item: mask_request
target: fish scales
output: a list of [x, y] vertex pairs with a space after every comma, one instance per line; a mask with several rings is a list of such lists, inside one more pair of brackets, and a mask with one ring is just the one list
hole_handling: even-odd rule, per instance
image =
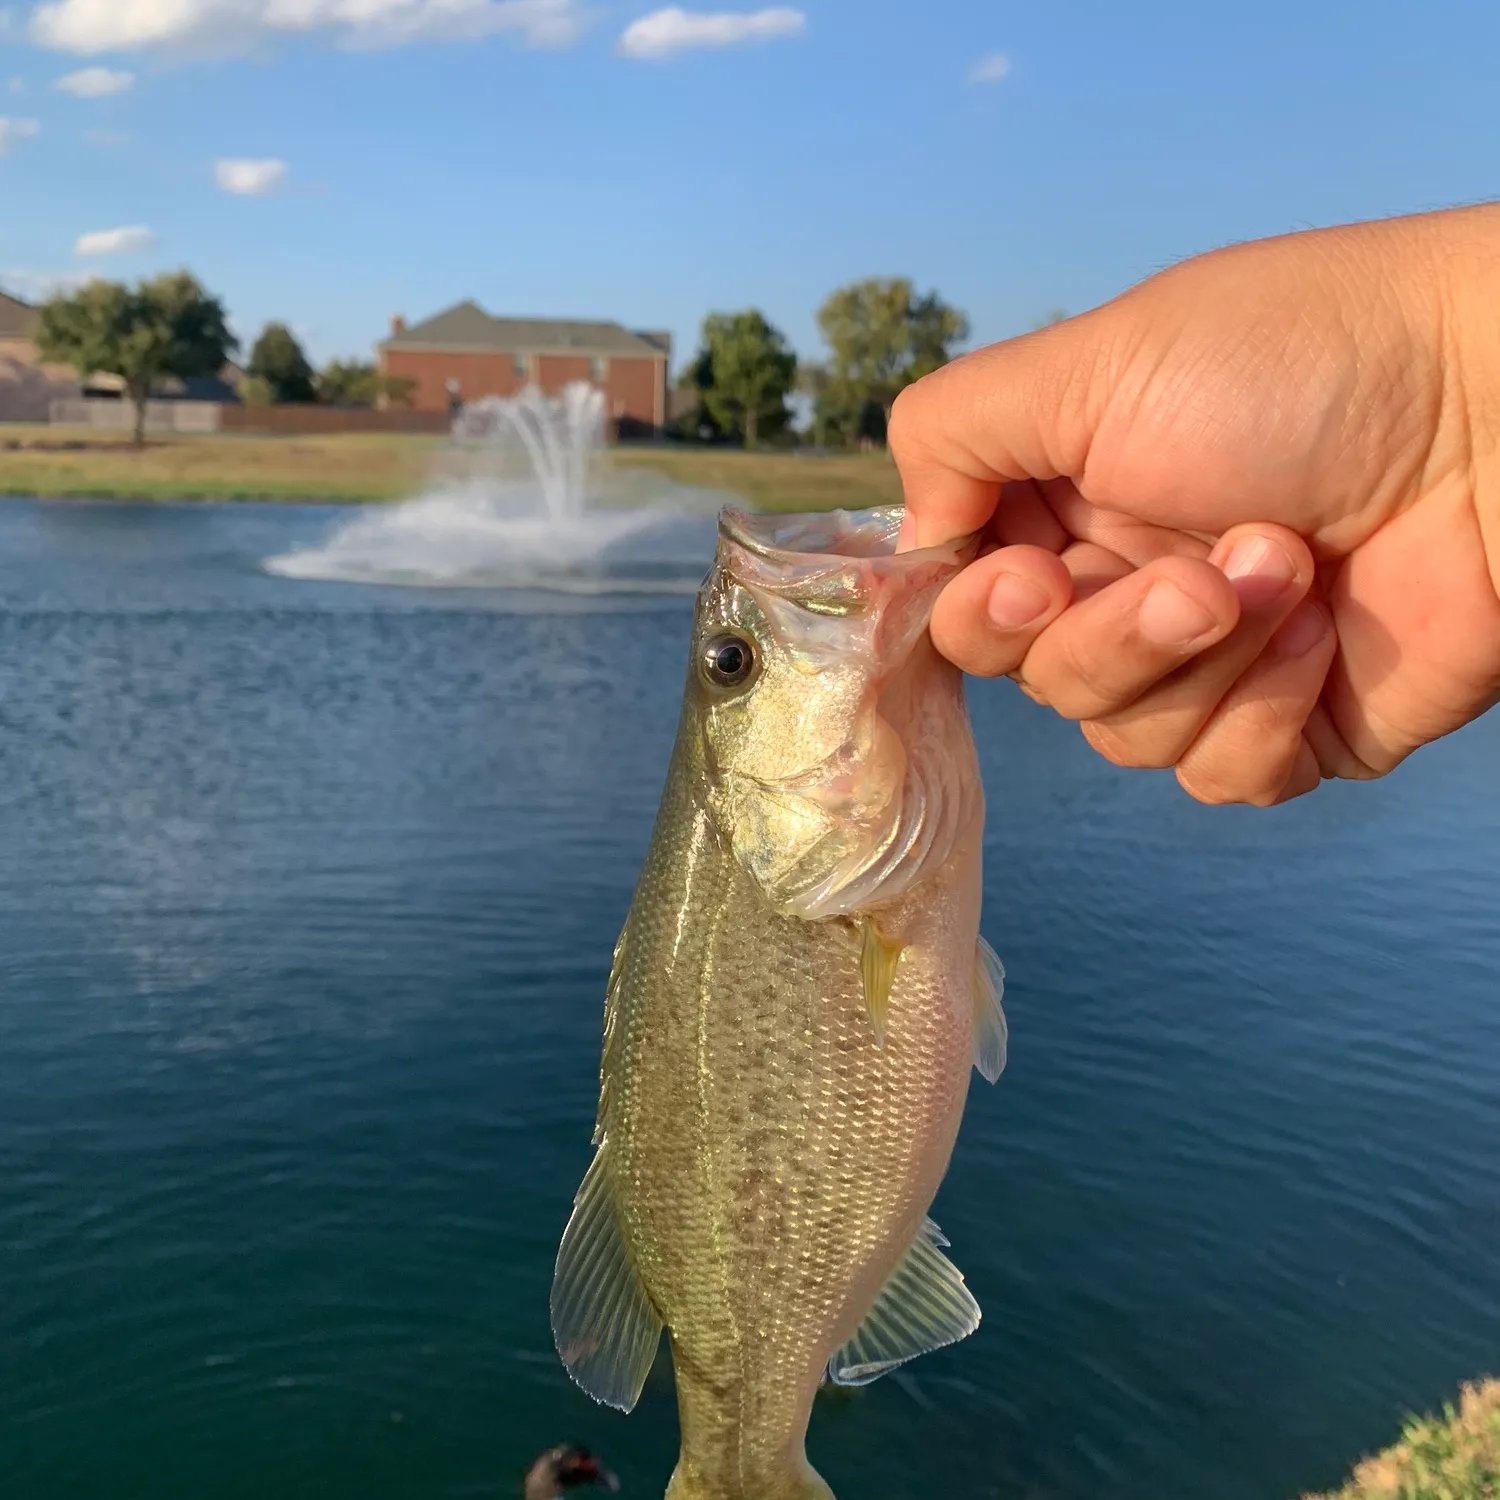
[[[663, 1324], [670, 1335], [683, 1440], [670, 1500], [791, 1500], [831, 1493], [805, 1461], [804, 1440], [815, 1394], [899, 1268], [918, 1256], [915, 1289], [876, 1340], [879, 1366], [962, 1336], [978, 1318], [958, 1276], [929, 1246], [925, 1216], [945, 1172], [962, 1114], [975, 1046], [975, 975], [983, 805], [957, 674], [937, 657], [924, 630], [932, 595], [967, 552], [903, 564], [845, 557], [810, 595], [795, 563], [781, 565], [800, 611], [854, 589], [854, 610], [795, 622], [817, 646], [842, 617], [845, 649], [809, 666], [776, 628], [765, 579], [741, 518], [728, 521], [719, 564], [700, 601], [687, 700], [656, 828], [611, 974], [595, 1162], [560, 1254], [553, 1320], [560, 1351], [587, 1390], [620, 1406], [633, 1405]], [[704, 646], [739, 638], [756, 657], [757, 681], [743, 697], [697, 681]], [[900, 945], [879, 1021], [862, 957], [873, 941]], [[857, 546], [873, 531], [889, 546], [900, 513], [817, 521], [816, 537], [841, 524]], [[850, 807], [871, 826], [854, 852], [827, 832]], [[882, 567], [887, 616], [858, 597], [858, 579]], [[913, 791], [913, 766], [940, 748], [941, 773]], [[869, 870], [904, 840], [913, 857], [872, 881]], [[871, 647], [897, 629], [893, 666]], [[809, 785], [835, 812], [800, 806]], [[919, 629], [899, 614], [915, 592]], [[901, 725], [895, 738], [878, 723], [882, 711]], [[796, 534], [796, 522], [777, 522], [776, 539]]]

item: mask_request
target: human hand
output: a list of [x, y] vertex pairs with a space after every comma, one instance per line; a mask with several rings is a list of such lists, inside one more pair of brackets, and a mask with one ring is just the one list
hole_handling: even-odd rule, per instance
[[1245, 244], [1181, 263], [1089, 314], [963, 357], [902, 393], [889, 437], [907, 494], [906, 544], [928, 545], [987, 526], [994, 546], [948, 587], [933, 614], [933, 640], [959, 666], [978, 675], [1013, 675], [1030, 695], [1080, 723], [1092, 746], [1121, 766], [1175, 767], [1179, 782], [1200, 801], [1273, 804], [1312, 790], [1323, 777], [1368, 778], [1386, 774], [1415, 749], [1470, 721], [1500, 697], [1500, 204]]

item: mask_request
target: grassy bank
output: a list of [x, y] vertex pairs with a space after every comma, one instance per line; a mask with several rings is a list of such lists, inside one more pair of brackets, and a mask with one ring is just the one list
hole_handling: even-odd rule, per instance
[[1440, 1418], [1420, 1418], [1409, 1421], [1399, 1443], [1358, 1466], [1349, 1484], [1331, 1494], [1306, 1500], [1500, 1500], [1500, 1380], [1488, 1380], [1465, 1388], [1457, 1408], [1450, 1406]]
[[[404, 435], [257, 436], [244, 434], [155, 438], [141, 451], [113, 434], [42, 427], [0, 426], [0, 494], [82, 498], [242, 500], [253, 499], [317, 502], [383, 501], [409, 497], [420, 489], [442, 440]], [[837, 455], [822, 457], [698, 449], [617, 449], [612, 460], [623, 468], [655, 471], [681, 483], [729, 491], [765, 509], [855, 508], [900, 501], [896, 472], [884, 455]]]

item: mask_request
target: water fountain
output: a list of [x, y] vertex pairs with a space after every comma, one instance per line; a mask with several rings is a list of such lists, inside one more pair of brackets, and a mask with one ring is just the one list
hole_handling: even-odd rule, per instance
[[581, 593], [691, 591], [713, 546], [707, 523], [727, 496], [689, 488], [640, 470], [629, 474], [609, 468], [605, 451], [606, 402], [603, 392], [579, 381], [554, 398], [532, 386], [515, 397], [480, 399], [460, 411], [426, 494], [396, 506], [364, 507], [319, 546], [266, 560], [267, 571], [291, 578], [434, 587], [537, 588]]

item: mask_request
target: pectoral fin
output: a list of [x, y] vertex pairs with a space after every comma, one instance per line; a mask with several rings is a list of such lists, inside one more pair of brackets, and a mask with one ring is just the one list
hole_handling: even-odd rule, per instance
[[913, 1358], [964, 1339], [978, 1327], [981, 1313], [962, 1276], [940, 1251], [948, 1243], [935, 1223], [927, 1218], [913, 1243], [881, 1291], [859, 1330], [829, 1361], [828, 1378], [838, 1385], [855, 1386], [868, 1384]]
[[875, 919], [866, 916], [861, 922], [861, 970], [865, 999], [877, 1046], [883, 1046], [890, 998], [896, 972], [905, 944], [883, 935]]
[[552, 1323], [556, 1348], [575, 1382], [598, 1402], [629, 1412], [637, 1402], [656, 1355], [663, 1324], [650, 1301], [623, 1240], [614, 1206], [610, 1152], [607, 1144], [599, 1150], [581, 1186], [558, 1255], [551, 1301]]
[[981, 937], [978, 942], [973, 987], [974, 1068], [991, 1084], [997, 1081], [1006, 1067], [1008, 1044], [1008, 1028], [1002, 1005], [1005, 981], [1004, 968], [995, 950]]

